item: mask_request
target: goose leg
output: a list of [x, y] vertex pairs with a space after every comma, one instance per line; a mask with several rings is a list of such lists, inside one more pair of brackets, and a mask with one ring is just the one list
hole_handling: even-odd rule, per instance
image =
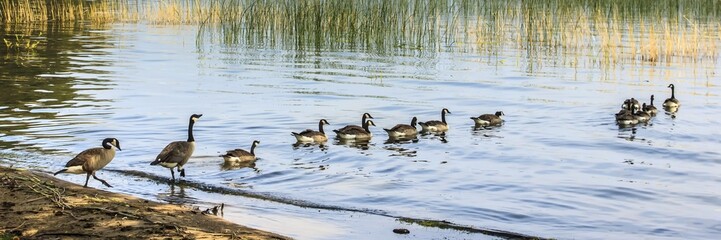
[[179, 172], [181, 177], [185, 177], [185, 169], [179, 169]]
[[171, 182], [175, 182], [174, 172], [173, 168], [169, 168], [170, 170], [172, 179]]
[[96, 173], [92, 173], [93, 178], [99, 181], [104, 185], [108, 187], [112, 187], [112, 186], [108, 184], [105, 180], [100, 179], [94, 174]]
[[91, 175], [91, 173], [87, 173], [86, 180], [84, 187], [86, 188], [89, 186], [87, 186], [89, 179]]

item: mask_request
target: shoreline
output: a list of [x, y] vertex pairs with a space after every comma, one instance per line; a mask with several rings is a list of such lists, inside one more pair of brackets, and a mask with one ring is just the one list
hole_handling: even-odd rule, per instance
[[88, 188], [56, 178], [50, 175], [30, 170], [0, 166], [0, 218], [4, 220], [0, 222], [0, 239], [27, 238], [110, 238], [181, 239], [291, 239], [284, 236], [235, 224], [216, 216], [204, 213], [198, 209], [146, 200], [131, 196], [93, 188]]

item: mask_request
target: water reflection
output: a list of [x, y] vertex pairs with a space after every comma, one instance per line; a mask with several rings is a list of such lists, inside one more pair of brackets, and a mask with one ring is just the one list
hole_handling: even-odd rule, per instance
[[317, 148], [324, 152], [328, 150], [328, 146], [324, 143], [312, 142], [297, 142], [291, 145], [294, 150], [305, 149], [312, 149]]
[[371, 143], [371, 140], [364, 140], [346, 139], [342, 139], [338, 138], [340, 139], [335, 139], [334, 142], [335, 145], [339, 145], [346, 146], [363, 150], [368, 150], [371, 146], [375, 145]]
[[[5, 53], [0, 59], [0, 97], [0, 117], [1, 134], [14, 136], [0, 138], [0, 149], [31, 149], [43, 152], [50, 152], [63, 149], [60, 143], [42, 148], [36, 147], [35, 143], [43, 142], [51, 137], [58, 142], [71, 142], [76, 138], [67, 131], [68, 126], [88, 123], [84, 116], [98, 117], [109, 113], [111, 99], [98, 98], [97, 91], [111, 89], [113, 84], [102, 78], [92, 78], [84, 79], [84, 74], [107, 74], [108, 72], [92, 67], [110, 65], [102, 56], [109, 53], [95, 50], [111, 48], [110, 37], [101, 28], [96, 31], [88, 31], [84, 25], [61, 25], [49, 23], [29, 27], [25, 25], [6, 25], [0, 29], [0, 38], [5, 39], [28, 38], [38, 42], [36, 47], [30, 50], [16, 51], [0, 51]], [[71, 114], [68, 108], [74, 108]]]
[[235, 162], [225, 161], [221, 164], [221, 168], [220, 169], [224, 171], [235, 170], [245, 168], [249, 168], [253, 169], [254, 172], [258, 173], [261, 171], [256, 167], [256, 163], [257, 159], [255, 161], [251, 161]]
[[194, 204], [198, 202], [196, 198], [191, 197], [187, 194], [185, 190], [186, 186], [173, 184], [168, 184], [168, 190], [165, 192], [158, 193], [156, 196], [157, 199], [166, 202], [176, 204]]

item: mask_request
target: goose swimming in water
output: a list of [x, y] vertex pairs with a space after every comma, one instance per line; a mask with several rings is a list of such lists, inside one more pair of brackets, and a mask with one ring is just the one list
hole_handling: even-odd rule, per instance
[[666, 109], [668, 110], [671, 109], [675, 109], [679, 107], [680, 107], [680, 102], [679, 100], [675, 98], [675, 88], [674, 84], [670, 84], [669, 83], [668, 88], [672, 88], [671, 89], [672, 94], [671, 97], [665, 100], [662, 106]]
[[474, 120], [475, 124], [479, 126], [486, 126], [499, 125], [503, 123], [503, 118], [502, 120], [501, 116], [505, 115], [502, 111], [498, 111], [494, 114], [483, 114], [478, 117], [471, 117], [470, 119]]
[[448, 125], [446, 121], [446, 114], [450, 114], [451, 113], [447, 108], [443, 108], [441, 112], [441, 117], [442, 115], [441, 121], [435, 120], [424, 122], [418, 122], [418, 123], [422, 128], [424, 132], [444, 132], [448, 130], [449, 129]]
[[417, 118], [413, 117], [411, 121], [410, 125], [404, 124], [398, 124], [393, 127], [389, 129], [384, 128], [384, 130], [388, 133], [389, 137], [395, 138], [410, 137], [417, 135], [417, 128], [416, 130]]
[[338, 138], [346, 140], [368, 140], [372, 138], [372, 134], [369, 130], [369, 126], [376, 126], [372, 120], [368, 120], [364, 122], [362, 128], [346, 128], [335, 130], [333, 130], [337, 135]]
[[256, 157], [254, 151], [256, 147], [260, 144], [260, 141], [255, 140], [252, 144], [250, 151], [249, 153], [248, 151], [241, 149], [236, 149], [228, 151], [225, 155], [221, 155], [226, 163], [235, 163], [248, 162], [256, 160]]
[[327, 137], [324, 131], [323, 126], [324, 125], [329, 125], [328, 121], [324, 119], [321, 119], [318, 124], [318, 131], [315, 131], [311, 129], [307, 129], [299, 133], [293, 132], [292, 133], [293, 137], [294, 136], [298, 142], [318, 142], [318, 143], [327, 141]]

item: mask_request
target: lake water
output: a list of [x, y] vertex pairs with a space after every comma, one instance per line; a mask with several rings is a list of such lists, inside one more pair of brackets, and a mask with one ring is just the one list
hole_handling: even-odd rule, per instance
[[[380, 53], [361, 49], [299, 50], [196, 42], [197, 27], [189, 26], [158, 26], [142, 24], [119, 24], [102, 27], [92, 26], [62, 28], [42, 33], [47, 48], [26, 59], [3, 59], [0, 110], [1, 163], [52, 172], [59, 170], [73, 156], [86, 148], [99, 146], [103, 137], [119, 138], [123, 151], [98, 175], [115, 187], [108, 189], [92, 179], [89, 186], [172, 203], [189, 203], [204, 207], [226, 203], [224, 219], [301, 239], [366, 239], [370, 234], [385, 239], [429, 238], [472, 239], [495, 236], [405, 223], [398, 218], [441, 220], [474, 229], [506, 231], [533, 236], [566, 239], [711, 239], [721, 234], [721, 154], [720, 129], [721, 103], [717, 63], [705, 64], [686, 63], [605, 67], [593, 63], [592, 56], [583, 56], [576, 68], [550, 59], [531, 59], [524, 50], [509, 49], [495, 53], [456, 51]], [[358, 124], [364, 111], [374, 116], [373, 139], [366, 145], [341, 144], [331, 139], [326, 146], [295, 146], [290, 132], [316, 127], [320, 118], [328, 119], [327, 132], [349, 124]], [[171, 176], [166, 168], [148, 165], [167, 143], [186, 139], [187, 118], [194, 113], [204, 114], [195, 126], [196, 153], [186, 166], [188, 184], [175, 186], [164, 181]], [[624, 99], [634, 97], [645, 102], [654, 93], [657, 107], [670, 95], [667, 84], [674, 83], [682, 106], [675, 115], [660, 113], [648, 125], [620, 129], [613, 117]], [[387, 143], [386, 129], [415, 117], [422, 121], [440, 119], [440, 109], [448, 107], [450, 131], [444, 136], [422, 135], [417, 142]], [[226, 168], [218, 155], [235, 148], [249, 149], [252, 140], [260, 140], [255, 168]], [[505, 125], [489, 129], [475, 129], [469, 117], [503, 110]], [[62, 179], [82, 184], [84, 175], [58, 175]], [[411, 236], [392, 234], [392, 228], [410, 228]], [[214, 186], [232, 192], [212, 192]]]

